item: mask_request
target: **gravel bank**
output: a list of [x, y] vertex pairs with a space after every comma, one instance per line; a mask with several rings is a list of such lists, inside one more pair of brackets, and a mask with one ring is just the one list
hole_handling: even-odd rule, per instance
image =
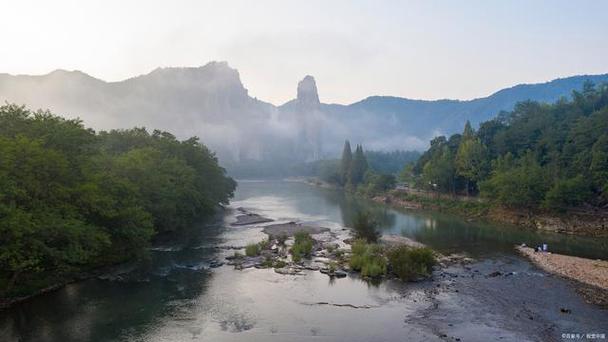
[[576, 281], [608, 290], [608, 261], [590, 259], [544, 252], [534, 252], [533, 248], [517, 246], [517, 250], [531, 260], [538, 266], [548, 272], [576, 280]]

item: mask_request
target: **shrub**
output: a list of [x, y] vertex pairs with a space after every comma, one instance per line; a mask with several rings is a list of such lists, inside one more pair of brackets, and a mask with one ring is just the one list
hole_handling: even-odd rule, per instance
[[335, 256], [337, 261], [341, 263], [347, 261], [346, 258], [345, 251], [342, 249], [336, 249], [334, 253]]
[[293, 245], [291, 249], [292, 258], [295, 262], [299, 262], [303, 258], [310, 258], [312, 250], [313, 244], [313, 240], [308, 233], [304, 232], [297, 232], [295, 235], [295, 240]]
[[392, 249], [388, 254], [388, 258], [391, 269], [401, 280], [408, 281], [421, 277], [425, 277], [431, 274], [432, 267], [436, 264], [436, 260], [432, 250], [426, 247], [420, 248], [411, 248], [406, 246], [402, 246]]
[[333, 253], [335, 251], [336, 247], [334, 244], [330, 244], [326, 246], [326, 249], [328, 253]]
[[383, 250], [381, 246], [374, 244], [369, 244], [363, 239], [357, 239], [352, 245], [352, 255], [349, 263], [351, 268], [357, 271], [360, 271], [363, 277], [377, 277], [386, 273], [387, 263], [383, 254]]
[[272, 259], [273, 258], [271, 258], [267, 256], [263, 262], [262, 261], [261, 266], [264, 268], [268, 268], [273, 267], [274, 263]]
[[282, 246], [284, 246], [286, 241], [288, 238], [288, 236], [284, 233], [280, 233], [280, 234], [276, 236], [277, 243]]
[[286, 266], [288, 264], [285, 261], [281, 260], [276, 260], [274, 264], [274, 268], [282, 268]]
[[270, 236], [269, 239], [265, 240], [263, 240], [258, 243], [260, 250], [264, 250], [269, 248], [271, 243]]
[[260, 251], [260, 247], [259, 244], [253, 243], [252, 244], [248, 244], [245, 249], [245, 254], [250, 257], [256, 256], [259, 255]]

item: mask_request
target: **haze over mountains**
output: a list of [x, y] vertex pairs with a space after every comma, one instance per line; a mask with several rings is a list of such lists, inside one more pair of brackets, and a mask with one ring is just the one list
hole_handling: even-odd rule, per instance
[[82, 72], [57, 70], [46, 75], [36, 76], [0, 74], [0, 101], [27, 105], [32, 109], [42, 108], [69, 117], [80, 117], [86, 125], [96, 129], [128, 128], [136, 126], [170, 131], [183, 138], [195, 135], [217, 152], [220, 159], [225, 165], [235, 165], [251, 160], [257, 161], [289, 163], [337, 156], [345, 139], [364, 144], [367, 149], [382, 150], [420, 150], [426, 148], [430, 139], [436, 135], [460, 132], [467, 119], [474, 125], [493, 117], [502, 110], [511, 110], [516, 102], [529, 99], [545, 102], [553, 102], [575, 90], [580, 90], [587, 79], [595, 83], [608, 82], [608, 74], [567, 77], [542, 84], [520, 85], [499, 91], [487, 97], [467, 101], [451, 100], [426, 101], [384, 96], [372, 96], [350, 105], [324, 104], [319, 101], [317, 86], [313, 77], [307, 76], [298, 84], [296, 98], [278, 107], [251, 97], [241, 82], [238, 71], [229, 67], [226, 62], [211, 62], [201, 67], [191, 68], [159, 68], [148, 74], [117, 82], [106, 82], [92, 77]]

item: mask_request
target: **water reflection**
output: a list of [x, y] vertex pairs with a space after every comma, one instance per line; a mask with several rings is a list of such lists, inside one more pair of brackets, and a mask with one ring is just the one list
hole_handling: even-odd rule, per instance
[[[281, 276], [270, 270], [246, 270], [238, 272], [227, 266], [208, 271], [210, 263], [234, 251], [218, 249], [217, 246], [240, 246], [264, 238], [260, 228], [233, 228], [226, 224], [227, 218], [221, 217], [212, 223], [198, 225], [180, 239], [164, 243], [150, 252], [148, 259], [133, 266], [133, 270], [122, 277], [122, 281], [107, 281], [94, 279], [69, 285], [58, 291], [39, 297], [0, 313], [0, 341], [122, 341], [191, 340], [204, 339], [214, 341], [245, 339], [250, 341], [287, 340], [292, 338], [330, 340], [365, 341], [380, 337], [385, 340], [402, 340], [404, 335], [413, 340], [428, 338], [424, 331], [403, 323], [404, 315], [416, 309], [415, 304], [402, 305], [403, 292], [416, 291], [419, 284], [405, 286], [399, 282], [370, 283], [351, 276], [337, 280], [315, 271], [303, 276]], [[477, 256], [515, 253], [512, 245], [523, 242], [534, 244], [546, 241], [552, 250], [580, 256], [606, 258], [606, 239], [568, 236], [499, 225], [470, 222], [446, 215], [416, 211], [398, 211], [336, 191], [321, 189], [298, 183], [276, 182], [242, 182], [239, 186], [234, 206], [250, 206], [263, 214], [276, 219], [288, 218], [315, 222], [337, 229], [341, 226], [350, 226], [357, 212], [364, 210], [373, 216], [383, 233], [408, 236], [443, 252], [464, 252]], [[374, 307], [374, 310], [346, 310], [326, 303]]]
[[[602, 238], [573, 236], [492, 223], [476, 222], [468, 222], [455, 216], [432, 212], [390, 209], [383, 205], [344, 194], [343, 192], [318, 188], [306, 184], [291, 182], [245, 182], [240, 184], [236, 200], [257, 201], [261, 195], [278, 197], [285, 208], [281, 209], [293, 213], [299, 213], [303, 217], [318, 220], [328, 224], [337, 223], [346, 226], [351, 226], [357, 212], [363, 210], [369, 212], [379, 224], [379, 228], [386, 234], [400, 234], [417, 240], [445, 253], [464, 252], [480, 257], [498, 254], [515, 254], [513, 245], [523, 243], [534, 245], [545, 242], [549, 244], [550, 249], [556, 252], [591, 258], [608, 258], [608, 238]], [[281, 213], [269, 211], [269, 215], [276, 215]]]
[[[177, 267], [194, 262], [208, 262], [214, 258], [215, 249], [189, 249], [186, 245], [200, 243], [203, 239], [207, 243], [213, 242], [220, 231], [217, 227], [207, 226], [203, 229], [201, 225], [193, 227], [192, 238], [175, 241], [174, 252], [160, 251], [152, 251], [148, 259], [132, 266], [134, 270], [123, 276], [125, 281], [112, 281], [93, 279], [68, 285], [60, 290], [49, 294], [37, 297], [0, 313], [0, 341], [89, 341], [112, 340], [122, 336], [134, 337], [151, 330], [158, 322], [175, 315], [178, 310], [186, 310], [193, 306], [193, 299], [203, 295], [213, 275], [209, 271], [183, 268]], [[163, 271], [169, 265], [169, 271]]]

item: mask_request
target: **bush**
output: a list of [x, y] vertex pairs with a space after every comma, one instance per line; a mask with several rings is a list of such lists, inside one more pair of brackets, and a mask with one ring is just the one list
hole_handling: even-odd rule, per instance
[[377, 223], [370, 217], [369, 213], [365, 212], [359, 212], [356, 216], [353, 225], [357, 239], [363, 239], [369, 242], [377, 242], [377, 241], [381, 234], [377, 229]]
[[291, 249], [292, 258], [295, 262], [299, 262], [303, 258], [310, 258], [312, 250], [313, 244], [313, 240], [308, 233], [304, 232], [297, 232], [295, 235], [295, 240], [294, 244]]
[[282, 268], [286, 266], [288, 264], [285, 261], [281, 260], [276, 260], [274, 264], [274, 268]]
[[381, 246], [374, 244], [369, 244], [363, 239], [359, 239], [352, 243], [352, 255], [350, 261], [350, 266], [353, 270], [360, 271], [363, 277], [377, 277], [386, 274], [387, 265], [386, 260], [383, 254], [383, 250]]
[[259, 244], [253, 243], [252, 244], [248, 244], [245, 249], [245, 254], [250, 257], [256, 256], [259, 255], [260, 251], [261, 251], [260, 246]]
[[269, 236], [269, 239], [260, 241], [258, 244], [261, 251], [262, 250], [269, 249], [271, 244], [271, 241]]
[[386, 174], [379, 174], [369, 171], [368, 171], [365, 177], [365, 182], [358, 187], [358, 191], [367, 196], [372, 196], [376, 194], [385, 192], [394, 188], [396, 184], [396, 179], [394, 175]]
[[426, 247], [420, 248], [413, 248], [405, 246], [401, 246], [393, 249], [388, 254], [389, 265], [391, 269], [401, 280], [408, 281], [421, 277], [425, 277], [431, 275], [432, 267], [436, 264], [436, 260], [432, 250]]
[[278, 245], [283, 246], [284, 246], [286, 241], [288, 238], [288, 236], [284, 233], [280, 233], [276, 238]]
[[546, 193], [544, 203], [543, 201], [543, 206], [547, 208], [561, 208], [572, 207], [580, 205], [590, 198], [592, 195], [590, 183], [581, 175], [568, 179], [561, 179], [555, 182], [552, 188]]
[[274, 263], [272, 259], [268, 255], [262, 263], [261, 262], [261, 267], [265, 268], [269, 268], [273, 267]]

